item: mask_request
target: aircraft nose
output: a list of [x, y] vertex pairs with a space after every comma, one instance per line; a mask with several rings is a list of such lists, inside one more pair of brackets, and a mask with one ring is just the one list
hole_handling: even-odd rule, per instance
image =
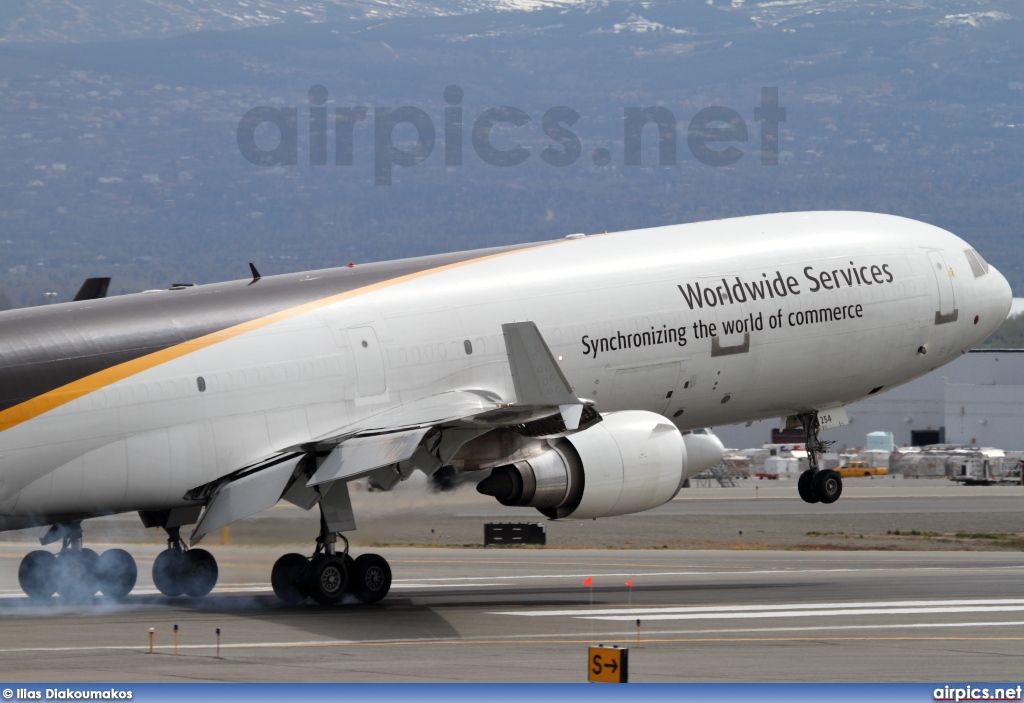
[[990, 266], [990, 277], [992, 281], [990, 285], [990, 293], [987, 297], [991, 315], [997, 326], [1005, 320], [1011, 309], [1013, 298], [1012, 290], [1006, 278], [994, 267]]

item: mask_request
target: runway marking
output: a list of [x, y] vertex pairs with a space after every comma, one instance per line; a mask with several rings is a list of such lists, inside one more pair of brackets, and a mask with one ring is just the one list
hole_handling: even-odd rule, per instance
[[[593, 633], [585, 636], [560, 634], [470, 638], [420, 638], [365, 640], [321, 640], [233, 643], [221, 643], [221, 650], [250, 650], [288, 648], [426, 646], [437, 645], [513, 645], [531, 643], [544, 640], [552, 644], [570, 644], [593, 643], [595, 637], [600, 637], [602, 641], [611, 644], [636, 642], [635, 636], [614, 632], [610, 633]], [[711, 635], [745, 634], [766, 634], [772, 632], [801, 631], [833, 629], [851, 629], [857, 626], [834, 628], [830, 627], [810, 628], [773, 628], [738, 630], [660, 631], [654, 636], [643, 636], [643, 643], [728, 642], [859, 641], [971, 641], [983, 642], [1006, 641], [1024, 641], [1024, 636], [988, 636], [980, 637], [958, 636], [831, 636], [732, 637]], [[143, 653], [148, 647], [140, 645], [100, 645], [95, 646], [37, 647], [1, 648], [0, 654], [37, 653], [109, 652], [133, 651]], [[925, 627], [983, 627], [1024, 625], [1023, 621], [1000, 623], [923, 624], [862, 626], [866, 629], [871, 628], [887, 629]], [[213, 650], [218, 646], [214, 643], [204, 644], [180, 644], [177, 648], [184, 651]], [[174, 645], [154, 645], [154, 650], [165, 652], [173, 651]]]
[[522, 612], [495, 612], [489, 614], [496, 614], [530, 616], [574, 616], [629, 615], [633, 617], [644, 615], [659, 614], [715, 613], [799, 610], [829, 610], [839, 608], [893, 608], [955, 606], [1024, 606], [1024, 599], [971, 599], [967, 600], [948, 600], [882, 601], [770, 604], [729, 605], [626, 608], [606, 609], [602, 610], [578, 609], [549, 610]]
[[[517, 584], [503, 583], [475, 583], [467, 584], [463, 583], [461, 584], [446, 584], [445, 588], [462, 588], [485, 587], [507, 587], [514, 586]], [[398, 589], [414, 589], [437, 588], [439, 584], [409, 583], [396, 583], [392, 582], [391, 590]]]
[[[762, 627], [735, 627], [707, 629], [660, 629], [649, 632], [649, 636], [663, 636], [671, 634], [736, 634], [778, 632], [802, 632], [879, 629], [921, 629], [953, 627], [1024, 627], [1024, 620], [1012, 620], [992, 621], [986, 620], [979, 622], [917, 622], [870, 624], [866, 625], [817, 625]], [[511, 636], [519, 640], [546, 640], [565, 636], [565, 631], [554, 634], [525, 634], [505, 635], [505, 640]], [[587, 633], [595, 638], [615, 638], [623, 635], [622, 630]], [[648, 634], [644, 634], [643, 639], [646, 643]], [[629, 628], [635, 643], [636, 637]]]
[[[567, 560], [551, 561], [530, 558], [517, 560], [465, 559], [424, 559], [394, 558], [389, 561], [398, 564], [442, 564], [446, 565], [457, 564], [467, 564], [479, 566], [558, 566], [586, 567], [593, 568], [618, 567], [652, 568], [652, 564], [646, 563], [622, 562], [598, 562], [582, 560], [572, 561]], [[674, 568], [717, 568], [739, 570], [750, 568], [745, 566], [710, 566], [702, 564], [682, 564]], [[686, 555], [692, 557], [692, 551]], [[652, 550], [634, 550], [638, 551], [654, 551]], [[656, 550], [661, 553], [667, 550]]]
[[[763, 611], [736, 613], [713, 613], [657, 614], [643, 616], [644, 621], [713, 619], [719, 620], [732, 619], [750, 619], [848, 616], [912, 614], [1010, 612], [1024, 612], [1024, 604], [1014, 606], [977, 606], [922, 608], [877, 608], [787, 611]], [[581, 614], [575, 618], [582, 619], [614, 621], [628, 621], [636, 619], [636, 615], [624, 615], [588, 616]]]
[[430, 577], [409, 579], [418, 583], [428, 582], [447, 583], [458, 581], [537, 580], [595, 578], [630, 578], [676, 576], [724, 576], [817, 574], [875, 572], [890, 571], [925, 571], [1018, 570], [1024, 569], [1024, 565], [993, 566], [956, 566], [910, 567], [897, 566], [889, 567], [869, 567], [857, 568], [853, 567], [820, 569], [768, 569], [737, 571], [680, 571], [644, 572], [635, 571], [614, 573], [596, 573], [592, 571], [569, 574], [528, 574], [448, 577]]

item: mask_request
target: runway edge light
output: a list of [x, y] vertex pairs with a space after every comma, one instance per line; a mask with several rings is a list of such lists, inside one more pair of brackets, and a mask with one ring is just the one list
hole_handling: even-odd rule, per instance
[[600, 644], [588, 648], [587, 672], [589, 682], [606, 683], [628, 683], [628, 649], [617, 646], [607, 646]]

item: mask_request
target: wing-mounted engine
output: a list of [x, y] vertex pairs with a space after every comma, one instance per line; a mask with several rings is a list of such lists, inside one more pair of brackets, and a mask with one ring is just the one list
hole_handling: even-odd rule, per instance
[[[686, 446], [678, 429], [665, 417], [646, 411], [625, 411], [606, 414], [603, 422], [569, 436], [546, 440], [523, 440], [512, 446], [500, 447], [501, 441], [514, 441], [509, 438], [495, 437], [498, 446], [491, 449], [494, 456], [505, 450], [512, 461], [494, 467], [488, 477], [478, 484], [478, 492], [497, 498], [502, 505], [535, 507], [548, 518], [588, 519], [640, 512], [665, 504], [675, 496], [687, 474]], [[467, 468], [483, 468], [489, 463], [486, 442], [466, 445], [462, 460]]]

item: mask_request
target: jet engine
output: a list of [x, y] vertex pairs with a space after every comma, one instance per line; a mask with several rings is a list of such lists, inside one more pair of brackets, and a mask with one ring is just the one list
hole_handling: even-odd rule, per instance
[[489, 476], [478, 484], [478, 492], [497, 498], [502, 505], [535, 507], [548, 518], [588, 519], [640, 512], [662, 505], [675, 496], [687, 474], [687, 452], [681, 433], [668, 419], [648, 411], [625, 411], [606, 414], [602, 422], [578, 433], [546, 441], [546, 448], [529, 454], [512, 463], [495, 467]]

